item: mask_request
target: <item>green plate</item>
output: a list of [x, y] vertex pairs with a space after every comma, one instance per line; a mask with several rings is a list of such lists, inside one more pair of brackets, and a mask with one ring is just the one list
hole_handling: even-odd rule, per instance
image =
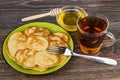
[[66, 60], [60, 64], [54, 67], [50, 68], [47, 70], [42, 72], [28, 69], [25, 69], [18, 65], [16, 62], [9, 58], [9, 56], [7, 54], [6, 48], [8, 41], [9, 37], [14, 33], [16, 32], [20, 32], [24, 30], [26, 28], [32, 26], [36, 26], [46, 28], [48, 28], [52, 33], [57, 32], [61, 32], [66, 33], [69, 37], [70, 38], [69, 45], [71, 50], [73, 50], [74, 44], [73, 46], [73, 41], [70, 35], [63, 29], [57, 25], [51, 23], [45, 22], [32, 22], [34, 23], [29, 23], [21, 26], [13, 30], [6, 38], [3, 44], [3, 49], [2, 47], [3, 51], [3, 56], [6, 61], [11, 67], [20, 72], [27, 74], [37, 75], [46, 74], [53, 72], [61, 68], [62, 67], [69, 61], [71, 57], [69, 55]]

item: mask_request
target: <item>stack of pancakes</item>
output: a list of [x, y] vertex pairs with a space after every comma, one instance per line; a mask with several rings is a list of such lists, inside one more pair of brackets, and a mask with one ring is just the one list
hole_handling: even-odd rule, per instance
[[24, 68], [27, 69], [37, 70], [40, 71], [44, 71], [51, 67], [55, 66], [59, 64], [67, 58], [66, 56], [58, 54], [52, 54], [47, 50], [49, 46], [57, 46], [70, 47], [68, 46], [69, 38], [65, 33], [60, 32], [52, 33], [46, 28], [39, 27], [35, 26], [32, 26], [27, 28], [22, 32], [17, 32], [11, 35], [11, 36], [8, 41], [7, 48], [7, 50], [9, 54], [8, 54], [12, 60], [13, 59], [18, 64]]

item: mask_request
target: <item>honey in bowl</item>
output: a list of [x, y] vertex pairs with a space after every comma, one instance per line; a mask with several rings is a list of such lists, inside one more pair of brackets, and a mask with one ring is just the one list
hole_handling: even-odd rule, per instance
[[86, 12], [81, 8], [76, 6], [66, 6], [68, 7], [63, 7], [63, 12], [59, 15], [57, 16], [57, 20], [58, 24], [66, 30], [69, 31], [76, 31], [77, 29], [76, 22], [78, 18], [78, 17], [83, 18], [86, 16]]

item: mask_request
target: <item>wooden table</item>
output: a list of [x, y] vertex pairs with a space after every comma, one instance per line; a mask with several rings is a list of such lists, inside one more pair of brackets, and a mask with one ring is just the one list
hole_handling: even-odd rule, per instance
[[[50, 0], [0, 0], [0, 80], [120, 80], [120, 1], [118, 0], [52, 0], [54, 1]], [[75, 5], [79, 6], [83, 8], [88, 12], [91, 13], [96, 12], [94, 13], [99, 13], [103, 14], [109, 18], [110, 22], [110, 26], [109, 31], [113, 33], [116, 37], [116, 42], [113, 47], [107, 48], [100, 51], [101, 54], [98, 56], [102, 56], [116, 59], [118, 61], [118, 65], [116, 66], [111, 66], [103, 64], [81, 58], [76, 57], [72, 57], [70, 61], [62, 68], [55, 72], [49, 74], [36, 76], [32, 75], [27, 75], [19, 72], [15, 70], [8, 65], [3, 58], [2, 53], [2, 44], [5, 38], [8, 34], [9, 32], [23, 24], [28, 23], [28, 22], [21, 22], [21, 18], [32, 15], [40, 13], [48, 12], [50, 10], [57, 7], [62, 7], [67, 5]], [[79, 42], [78, 40], [75, 32], [71, 33], [70, 31], [70, 35], [72, 36], [74, 43], [75, 46], [74, 51], [79, 53], [80, 52], [79, 47]], [[53, 23], [57, 24], [55, 17], [44, 17], [46, 18], [36, 19], [38, 20], [29, 21], [29, 22], [42, 21]]]

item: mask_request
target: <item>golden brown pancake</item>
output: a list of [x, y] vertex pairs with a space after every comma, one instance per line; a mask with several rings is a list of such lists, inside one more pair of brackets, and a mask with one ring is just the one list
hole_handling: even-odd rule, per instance
[[24, 30], [25, 35], [28, 36], [29, 36], [35, 32], [38, 28], [39, 27], [32, 26], [27, 28]]
[[41, 28], [33, 26], [31, 27], [29, 27], [24, 30], [25, 35], [29, 36], [32, 35], [36, 36], [49, 37], [47, 36], [51, 33], [50, 32], [49, 30], [45, 28]]
[[8, 41], [8, 46], [7, 44], [8, 48], [8, 49], [10, 56], [14, 57], [17, 51], [21, 49], [24, 49], [26, 45], [25, 44], [25, 43], [27, 39], [25, 35], [21, 32], [17, 32], [15, 33], [10, 37]]
[[59, 37], [66, 42], [70, 41], [69, 40], [68, 36], [67, 35], [67, 34], [61, 32], [57, 32], [52, 34]]
[[26, 42], [27, 47], [26, 45], [26, 47], [35, 51], [42, 51], [47, 49], [49, 44], [48, 43], [47, 39], [43, 37], [37, 36], [29, 36]]
[[18, 50], [15, 56], [16, 61], [17, 63], [25, 68], [30, 68], [35, 66], [35, 61], [34, 63], [35, 59], [34, 61], [35, 57], [34, 57], [36, 53], [37, 52], [30, 49], [26, 48], [27, 49], [19, 50]]
[[59, 55], [51, 54], [47, 51], [44, 51], [36, 53], [35, 58], [35, 60], [36, 64], [40, 66], [45, 68], [49, 68], [54, 66], [59, 63], [60, 59], [59, 61]]
[[48, 38], [49, 44], [51, 46], [59, 46], [68, 47], [67, 43], [64, 41], [59, 37], [54, 35], [50, 35]]

